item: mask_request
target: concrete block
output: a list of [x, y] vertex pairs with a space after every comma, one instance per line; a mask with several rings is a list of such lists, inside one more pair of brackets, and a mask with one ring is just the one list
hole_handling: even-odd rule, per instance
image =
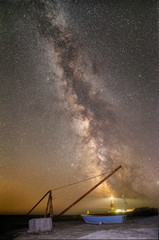
[[37, 219], [33, 219], [29, 220], [29, 228], [28, 233], [36, 233], [45, 232], [52, 231], [52, 219], [50, 218], [35, 218]]

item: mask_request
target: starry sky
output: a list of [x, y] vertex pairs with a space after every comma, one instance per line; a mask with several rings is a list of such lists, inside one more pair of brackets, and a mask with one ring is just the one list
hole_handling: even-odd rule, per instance
[[[156, 208], [159, 196], [159, 152], [158, 148], [159, 136], [159, 108], [157, 60], [157, 27], [158, 5], [157, 1], [103, 0], [33, 0], [1, 0], [0, 5], [0, 104], [1, 108], [0, 117], [1, 134], [0, 169], [0, 214], [27, 213], [33, 206], [48, 190], [52, 189], [105, 173], [106, 175], [121, 164], [122, 168], [75, 207], [70, 210], [68, 214], [82, 213], [88, 209], [103, 210], [110, 205], [108, 199], [112, 194], [116, 199], [115, 203], [117, 207], [121, 207], [125, 198], [129, 207], [151, 206]], [[101, 176], [82, 183], [53, 192], [54, 211], [56, 215], [101, 180]], [[43, 213], [45, 209], [45, 200], [33, 213]]]

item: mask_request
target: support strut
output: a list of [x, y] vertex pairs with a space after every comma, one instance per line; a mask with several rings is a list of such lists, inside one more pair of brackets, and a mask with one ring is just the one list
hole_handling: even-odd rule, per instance
[[48, 209], [49, 207], [49, 211], [50, 217], [53, 217], [53, 212], [52, 197], [52, 190], [50, 190], [35, 204], [34, 207], [26, 214], [28, 215], [32, 212], [43, 199], [49, 194], [49, 196], [46, 209], [45, 216], [46, 217], [48, 213]]

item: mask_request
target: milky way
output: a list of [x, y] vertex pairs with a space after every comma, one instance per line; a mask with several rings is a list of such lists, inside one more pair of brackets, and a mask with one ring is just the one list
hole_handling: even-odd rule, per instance
[[[86, 25], [81, 31], [83, 24], [78, 24], [79, 18], [75, 25], [71, 22], [74, 16], [75, 8], [79, 8], [79, 16], [82, 12], [87, 11], [87, 18], [86, 23], [92, 19], [93, 30], [97, 28], [94, 24], [94, 18], [89, 16], [91, 11], [99, 15], [106, 14], [110, 7], [102, 0], [100, 4], [96, 2], [89, 5], [89, 1], [83, 2], [86, 8], [75, 2], [45, 1], [15, 1], [15, 9], [22, 8], [22, 15], [28, 20], [27, 24], [37, 36], [32, 37], [32, 31], [30, 38], [38, 39], [39, 44], [34, 52], [38, 51], [38, 46], [42, 46], [40, 56], [44, 57], [44, 67], [43, 60], [33, 60], [40, 71], [44, 80], [34, 83], [34, 80], [23, 81], [22, 70], [20, 70], [20, 76], [15, 76], [17, 82], [13, 84], [16, 90], [21, 85], [23, 95], [19, 97], [15, 91], [13, 98], [23, 101], [22, 105], [29, 112], [24, 114], [22, 126], [16, 125], [17, 129], [26, 129], [14, 131], [18, 138], [18, 131], [23, 131], [27, 135], [26, 128], [28, 128], [28, 137], [26, 141], [22, 137], [24, 151], [20, 154], [28, 154], [32, 157], [38, 156], [32, 148], [29, 144], [29, 138], [32, 142], [36, 139], [43, 138], [44, 155], [41, 160], [39, 168], [45, 167], [45, 175], [50, 174], [49, 167], [47, 173], [46, 166], [51, 165], [51, 169], [60, 168], [58, 176], [56, 172], [56, 180], [61, 173], [68, 183], [74, 180], [69, 175], [75, 176], [75, 172], [80, 168], [81, 174], [80, 179], [85, 176], [91, 177], [92, 173], [97, 175], [104, 172], [109, 172], [121, 164], [123, 168], [111, 179], [98, 189], [100, 195], [104, 190], [108, 197], [111, 191], [119, 199], [123, 193], [129, 198], [142, 198], [149, 199], [155, 204], [158, 189], [157, 182], [158, 161], [156, 147], [157, 134], [153, 135], [157, 126], [155, 80], [148, 78], [140, 79], [146, 72], [141, 73], [136, 70], [134, 75], [138, 73], [138, 78], [133, 82], [133, 74], [124, 74], [126, 79], [122, 79], [123, 70], [117, 72], [113, 61], [109, 71], [110, 55], [109, 41], [104, 43], [105, 47], [99, 45], [100, 38], [89, 40], [88, 33], [90, 28]], [[125, 62], [125, 72], [128, 71], [126, 67], [127, 55], [124, 61], [120, 53], [118, 67], [115, 56], [114, 59], [117, 69], [121, 67], [120, 60]], [[35, 90], [35, 98], [33, 90], [29, 101], [25, 87], [25, 83], [28, 90], [31, 85]], [[54, 153], [57, 160], [52, 160], [53, 148], [58, 149], [58, 142], [62, 153]], [[40, 129], [37, 134], [34, 128], [35, 118]], [[112, 53], [112, 58], [123, 45], [119, 43], [116, 48], [116, 52]], [[148, 125], [144, 118], [150, 119], [149, 108], [153, 116]], [[121, 35], [112, 37], [112, 49], [114, 40], [118, 40]], [[105, 28], [104, 36], [110, 33], [110, 28]], [[129, 64], [137, 53], [131, 54]], [[20, 110], [14, 109], [14, 113], [20, 114]], [[37, 163], [35, 159], [32, 164], [33, 168]], [[151, 104], [147, 99], [151, 101], [152, 93], [154, 97]], [[28, 125], [24, 122], [28, 115]], [[152, 149], [148, 150], [150, 140]], [[24, 155], [20, 160], [26, 162]], [[126, 49], [122, 48], [123, 56]], [[8, 89], [11, 85], [4, 84]], [[59, 120], [63, 125], [57, 125]], [[85, 30], [88, 36], [84, 36]], [[29, 69], [27, 63], [25, 69]], [[121, 16], [122, 22], [125, 17]], [[66, 169], [69, 165], [71, 170]], [[112, 16], [112, 23], [115, 17]], [[125, 39], [130, 38], [125, 35]], [[146, 74], [151, 75], [151, 71]], [[12, 128], [16, 128], [13, 123]], [[103, 22], [106, 17], [103, 16]], [[41, 139], [36, 141], [40, 143]], [[12, 143], [7, 144], [12, 146]]]

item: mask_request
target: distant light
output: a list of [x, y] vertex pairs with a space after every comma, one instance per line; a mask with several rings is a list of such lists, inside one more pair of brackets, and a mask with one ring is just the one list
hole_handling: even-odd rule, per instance
[[159, 181], [156, 183], [159, 184]]
[[121, 209], [116, 209], [115, 212], [117, 213], [121, 212], [125, 212], [125, 210]]
[[112, 196], [111, 195], [110, 200], [113, 200], [115, 198]]
[[121, 209], [116, 209], [115, 212], [118, 213], [124, 212], [122, 213], [126, 212], [130, 212], [134, 211], [134, 208], [130, 209], [125, 209], [127, 210]]
[[134, 211], [134, 208], [130, 208], [132, 209], [127, 209], [126, 212], [130, 212]]

